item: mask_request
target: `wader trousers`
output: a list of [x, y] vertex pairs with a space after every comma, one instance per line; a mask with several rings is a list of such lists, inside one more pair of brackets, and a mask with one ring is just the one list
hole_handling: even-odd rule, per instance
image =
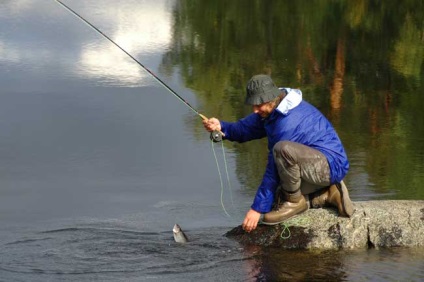
[[289, 193], [297, 192], [300, 188], [302, 194], [305, 195], [312, 193], [330, 185], [330, 170], [327, 159], [324, 154], [317, 150], [299, 143], [288, 141], [281, 141], [276, 143], [273, 149], [274, 160], [277, 167], [280, 180], [280, 189], [281, 189]]

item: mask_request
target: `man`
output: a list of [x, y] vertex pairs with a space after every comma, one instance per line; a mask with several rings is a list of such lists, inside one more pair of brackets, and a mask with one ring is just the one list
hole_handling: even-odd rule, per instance
[[[353, 212], [353, 206], [346, 187], [342, 181], [349, 168], [349, 163], [343, 146], [331, 123], [313, 106], [302, 100], [302, 92], [296, 89], [284, 88], [277, 88], [269, 75], [254, 75], [247, 84], [246, 104], [252, 105], [253, 113], [234, 123], [222, 121], [212, 118], [203, 121], [205, 129], [209, 131], [217, 130], [223, 132], [226, 140], [241, 142], [267, 137], [269, 154], [266, 170], [250, 210], [247, 213], [242, 225], [246, 232], [254, 231], [263, 213], [262, 223], [270, 225], [278, 224], [291, 217], [306, 211], [310, 206], [316, 208], [326, 206], [335, 206], [341, 216], [350, 217]], [[278, 204], [271, 210], [275, 199]], [[280, 199], [284, 200], [281, 205]]]

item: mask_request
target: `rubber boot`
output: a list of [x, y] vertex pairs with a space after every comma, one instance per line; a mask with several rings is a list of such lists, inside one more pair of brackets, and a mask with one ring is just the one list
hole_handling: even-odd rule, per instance
[[313, 208], [319, 208], [328, 206], [332, 206], [337, 208], [340, 216], [346, 217], [350, 217], [353, 213], [353, 205], [349, 197], [348, 191], [343, 181], [339, 182], [341, 183], [334, 184], [329, 187], [317, 192], [310, 201]]
[[283, 192], [285, 196], [286, 201], [279, 205], [277, 209], [272, 211], [265, 214], [262, 220], [262, 224], [269, 225], [275, 225], [280, 223], [290, 218], [307, 210], [309, 205], [306, 202], [305, 198], [301, 193], [300, 188], [297, 192], [293, 193]]

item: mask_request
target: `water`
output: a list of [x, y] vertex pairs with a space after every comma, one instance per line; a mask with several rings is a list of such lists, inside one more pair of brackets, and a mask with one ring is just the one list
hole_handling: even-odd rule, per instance
[[[24, 280], [39, 281], [45, 281], [49, 279], [64, 281], [122, 281], [159, 280], [170, 279], [178, 281], [203, 277], [207, 275], [215, 276], [218, 268], [222, 275], [228, 275], [233, 272], [233, 268], [249, 258], [245, 256], [239, 247], [219, 234], [226, 231], [222, 228], [205, 229], [201, 232], [190, 232], [190, 244], [183, 245], [175, 243], [168, 232], [148, 232], [120, 229], [117, 224], [101, 224], [97, 222], [78, 227], [44, 231], [36, 234], [31, 238], [26, 238], [6, 244], [2, 251], [8, 256], [14, 258], [20, 262], [9, 259], [2, 261], [2, 270], [11, 273]], [[20, 255], [22, 249], [25, 249], [25, 257]], [[239, 278], [247, 275], [240, 271]], [[205, 232], [210, 235], [204, 237]]]
[[[215, 146], [224, 184], [222, 202], [220, 181], [209, 137], [202, 129], [200, 118], [119, 49], [53, 1], [3, 1], [0, 6], [0, 160], [0, 281], [125, 281], [168, 280], [183, 281], [199, 279], [212, 281], [287, 280], [399, 280], [418, 281], [424, 278], [424, 256], [422, 250], [404, 249], [321, 252], [289, 251], [242, 246], [224, 237], [225, 232], [240, 223], [250, 204], [266, 162], [266, 147], [264, 141], [241, 145], [225, 143], [225, 152], [232, 192], [229, 192], [220, 144]], [[252, 74], [271, 69], [281, 85], [299, 85], [307, 98], [329, 116], [345, 143], [351, 163], [347, 182], [354, 200], [383, 199], [424, 199], [422, 160], [424, 149], [422, 145], [422, 72], [415, 61], [422, 61], [422, 47], [416, 44], [418, 14], [399, 23], [403, 36], [396, 38], [392, 29], [380, 32], [377, 24], [362, 34], [361, 17], [372, 18], [365, 11], [379, 19], [378, 9], [359, 5], [299, 1], [291, 7], [286, 1], [264, 3], [237, 1], [227, 2], [155, 1], [104, 1], [64, 1], [129, 52], [203, 114], [231, 120], [238, 118], [251, 111], [242, 105], [244, 84]], [[344, 15], [349, 27], [344, 38], [356, 43], [356, 49], [348, 49], [342, 94], [325, 86], [334, 83], [333, 52], [325, 48], [340, 38], [336, 32], [321, 32], [321, 26], [334, 27], [325, 11]], [[291, 30], [301, 28], [321, 35], [320, 40], [310, 38], [312, 47], [293, 48], [296, 44], [282, 44], [280, 36], [267, 37], [268, 32], [285, 34], [285, 43], [303, 39], [299, 31], [295, 37]], [[178, 245], [172, 239], [172, 226], [178, 222], [190, 238], [190, 244]], [[270, 12], [291, 10], [291, 21], [269, 17]], [[383, 4], [393, 19], [405, 18], [388, 3]], [[375, 48], [374, 36], [383, 42], [392, 42], [393, 49]], [[412, 65], [401, 59], [402, 54], [414, 58]], [[369, 39], [367, 45], [361, 43], [360, 35]], [[403, 47], [415, 52], [403, 54]], [[294, 25], [294, 21], [304, 21], [304, 25]], [[413, 10], [409, 5], [398, 11]], [[222, 203], [231, 216], [225, 216]]]

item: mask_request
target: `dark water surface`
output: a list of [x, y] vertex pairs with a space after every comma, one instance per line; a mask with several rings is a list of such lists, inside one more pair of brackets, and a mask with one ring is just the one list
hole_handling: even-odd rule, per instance
[[[0, 281], [87, 281], [204, 280], [208, 281], [285, 280], [420, 281], [424, 280], [424, 250], [402, 249], [325, 252], [318, 253], [243, 247], [221, 235], [241, 222], [261, 179], [266, 159], [265, 142], [238, 145], [225, 142], [224, 156], [221, 145], [211, 146], [208, 134], [203, 131], [200, 118], [120, 50], [53, 0], [0, 1]], [[400, 3], [364, 1], [122, 1], [64, 1], [129, 52], [203, 114], [230, 120], [238, 119], [250, 111], [243, 103], [245, 82], [255, 73], [269, 72], [280, 86], [301, 87], [306, 98], [330, 118], [343, 140], [351, 162], [351, 169], [346, 180], [354, 200], [397, 199], [424, 199], [424, 113], [423, 109], [424, 11], [421, 1], [405, 1]], [[178, 222], [192, 241], [186, 245], [174, 244], [171, 229]], [[223, 183], [223, 192], [212, 147], [215, 151]], [[226, 217], [222, 204], [231, 216]]]

